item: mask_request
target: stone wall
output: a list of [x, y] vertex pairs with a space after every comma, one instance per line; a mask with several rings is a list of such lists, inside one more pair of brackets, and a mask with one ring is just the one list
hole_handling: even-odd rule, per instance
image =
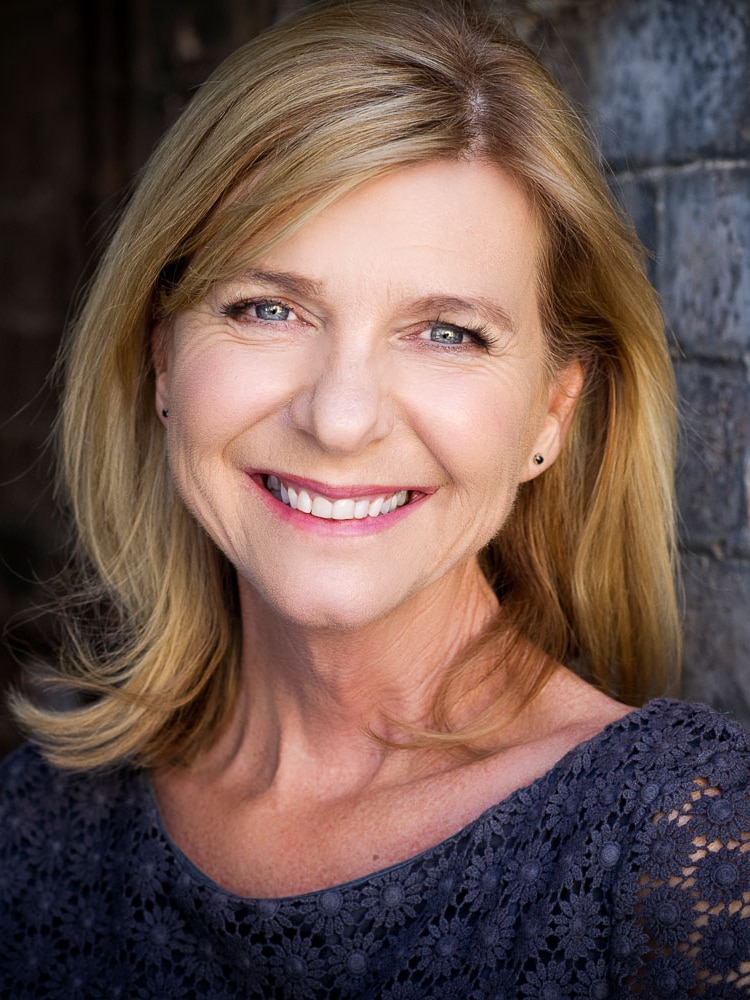
[[[495, 0], [584, 110], [611, 166], [613, 183], [653, 255], [651, 276], [662, 294], [682, 397], [682, 451], [678, 478], [685, 574], [685, 696], [710, 701], [750, 724], [750, 548], [748, 483], [750, 422], [750, 8], [746, 0]], [[5, 99], [0, 109], [8, 153], [2, 160], [0, 324], [0, 618], [5, 621], [42, 597], [38, 583], [58, 568], [64, 531], [51, 496], [51, 455], [45, 445], [55, 409], [55, 390], [46, 379], [74, 297], [129, 182], [168, 123], [176, 116], [192, 89], [225, 54], [264, 25], [302, 5], [299, 0], [3, 0], [0, 47]], [[50, 655], [50, 623], [43, 615], [15, 630], [33, 655]], [[7, 719], [0, 717], [0, 755], [18, 739]], [[18, 669], [5, 651], [0, 656], [0, 674], [6, 686]]]
[[515, 7], [518, 28], [587, 115], [613, 173], [613, 187], [629, 211], [645, 244], [652, 253], [651, 277], [662, 297], [681, 397], [681, 456], [678, 472], [685, 606], [684, 696], [712, 703], [750, 724], [750, 386], [747, 379], [750, 360], [750, 4], [745, 0], [530, 0]]

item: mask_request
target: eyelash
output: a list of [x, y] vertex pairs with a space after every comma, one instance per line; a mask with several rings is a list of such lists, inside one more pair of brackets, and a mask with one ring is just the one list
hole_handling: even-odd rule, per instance
[[[426, 330], [433, 330], [437, 328], [443, 328], [470, 338], [474, 345], [489, 351], [496, 341], [485, 325], [479, 325], [475, 327], [463, 326], [442, 321], [438, 318], [430, 321], [426, 325]], [[253, 307], [277, 306], [293, 315], [294, 309], [281, 300], [272, 298], [260, 298], [258, 299], [241, 299], [223, 304], [220, 309], [221, 314], [232, 319], [237, 319]], [[453, 344], [441, 343], [438, 339], [430, 342], [438, 347], [446, 350], [465, 349], [473, 345], [463, 344]], [[259, 322], [274, 322], [254, 315], [253, 318]], [[275, 321], [286, 322], [286, 318]]]
[[[260, 298], [258, 299], [242, 299], [227, 302], [220, 307], [221, 314], [229, 318], [235, 319], [240, 317], [253, 307], [272, 306], [278, 306], [292, 314], [294, 311], [291, 306], [286, 305], [283, 301], [271, 298]], [[255, 316], [250, 317], [260, 322], [264, 322], [260, 317]], [[278, 322], [283, 322], [286, 320], [281, 320]]]
[[[468, 327], [450, 323], [438, 319], [427, 323], [427, 329], [433, 329], [441, 327], [467, 336], [474, 342], [474, 345], [488, 350], [496, 343], [496, 339], [485, 325], [479, 325], [475, 327]], [[441, 344], [441, 341], [431, 341], [438, 346], [447, 349], [456, 348], [465, 348], [471, 345], [460, 344], [456, 345]]]

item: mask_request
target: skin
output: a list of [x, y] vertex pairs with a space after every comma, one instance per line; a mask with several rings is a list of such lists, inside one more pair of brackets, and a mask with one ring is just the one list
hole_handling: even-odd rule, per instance
[[[153, 778], [168, 832], [197, 865], [224, 887], [245, 895], [274, 896], [308, 891], [346, 881], [411, 856], [450, 835], [515, 789], [541, 775], [567, 751], [626, 711], [558, 666], [546, 688], [518, 720], [502, 730], [496, 754], [469, 764], [435, 751], [394, 751], [373, 740], [366, 728], [396, 738], [390, 719], [426, 724], [441, 669], [499, 610], [479, 567], [476, 554], [503, 526], [520, 483], [543, 473], [559, 454], [583, 378], [578, 363], [550, 377], [539, 311], [537, 273], [541, 234], [523, 193], [498, 167], [481, 161], [439, 161], [399, 171], [366, 185], [323, 211], [238, 281], [218, 285], [205, 301], [155, 332], [156, 408], [167, 429], [171, 467], [185, 503], [237, 569], [244, 636], [241, 689], [229, 723], [211, 750], [187, 769], [161, 769]], [[369, 499], [408, 490], [409, 503], [380, 518], [325, 520], [289, 508], [266, 489], [269, 473], [295, 487], [333, 499]], [[463, 721], [484, 706], [468, 698]]]

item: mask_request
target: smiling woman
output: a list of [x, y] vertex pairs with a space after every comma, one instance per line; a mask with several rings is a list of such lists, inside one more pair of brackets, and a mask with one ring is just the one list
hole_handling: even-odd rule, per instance
[[[523, 192], [496, 165], [475, 159], [436, 161], [395, 171], [342, 197], [273, 248], [246, 278], [218, 284], [205, 301], [179, 314], [157, 334], [156, 408], [167, 428], [172, 469], [182, 500], [236, 569], [243, 614], [280, 614], [289, 625], [353, 628], [351, 659], [386, 642], [392, 614], [420, 615], [431, 630], [448, 619], [458, 590], [471, 633], [487, 608], [488, 586], [475, 557], [501, 529], [520, 485], [541, 473], [532, 456], [542, 453], [548, 466], [556, 459], [582, 383], [582, 366], [576, 361], [554, 374], [548, 370], [537, 292], [539, 233]], [[433, 662], [420, 663], [421, 631], [409, 630], [401, 653], [415, 671], [435, 672]], [[423, 719], [430, 706], [422, 706], [409, 719]], [[377, 629], [366, 641], [362, 629]]]
[[0, 835], [0, 987], [11, 996], [410, 998], [744, 996], [750, 993], [748, 737], [708, 710], [656, 699], [676, 669], [678, 641], [673, 575], [674, 385], [658, 307], [631, 231], [612, 206], [575, 115], [531, 54], [502, 28], [463, 3], [431, 0], [336, 0], [318, 5], [235, 53], [206, 84], [153, 156], [100, 268], [68, 346], [60, 452], [79, 543], [80, 588], [60, 603], [67, 636], [50, 680], [78, 698], [76, 707], [57, 713], [18, 695], [13, 704], [32, 741], [3, 766]]

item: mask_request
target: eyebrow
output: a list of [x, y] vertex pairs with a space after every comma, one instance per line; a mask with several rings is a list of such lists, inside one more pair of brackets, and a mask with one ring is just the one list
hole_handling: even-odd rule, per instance
[[473, 297], [469, 299], [448, 295], [436, 295], [423, 297], [411, 303], [412, 308], [437, 315], [443, 312], [470, 312], [483, 314], [494, 325], [510, 333], [515, 333], [516, 326], [509, 313], [496, 302], [483, 296]]
[[293, 273], [252, 268], [242, 274], [245, 279], [263, 284], [271, 284], [290, 294], [299, 294], [310, 297], [321, 295], [323, 288], [322, 283]]
[[[516, 327], [509, 313], [496, 302], [484, 296], [478, 296], [467, 299], [451, 295], [429, 295], [409, 301], [409, 309], [430, 314], [437, 317], [444, 312], [466, 312], [483, 314], [494, 326], [512, 334], [516, 333]], [[289, 272], [252, 268], [242, 274], [245, 279], [263, 284], [270, 284], [290, 294], [297, 294], [309, 297], [317, 297], [323, 293], [324, 286], [322, 282]]]

